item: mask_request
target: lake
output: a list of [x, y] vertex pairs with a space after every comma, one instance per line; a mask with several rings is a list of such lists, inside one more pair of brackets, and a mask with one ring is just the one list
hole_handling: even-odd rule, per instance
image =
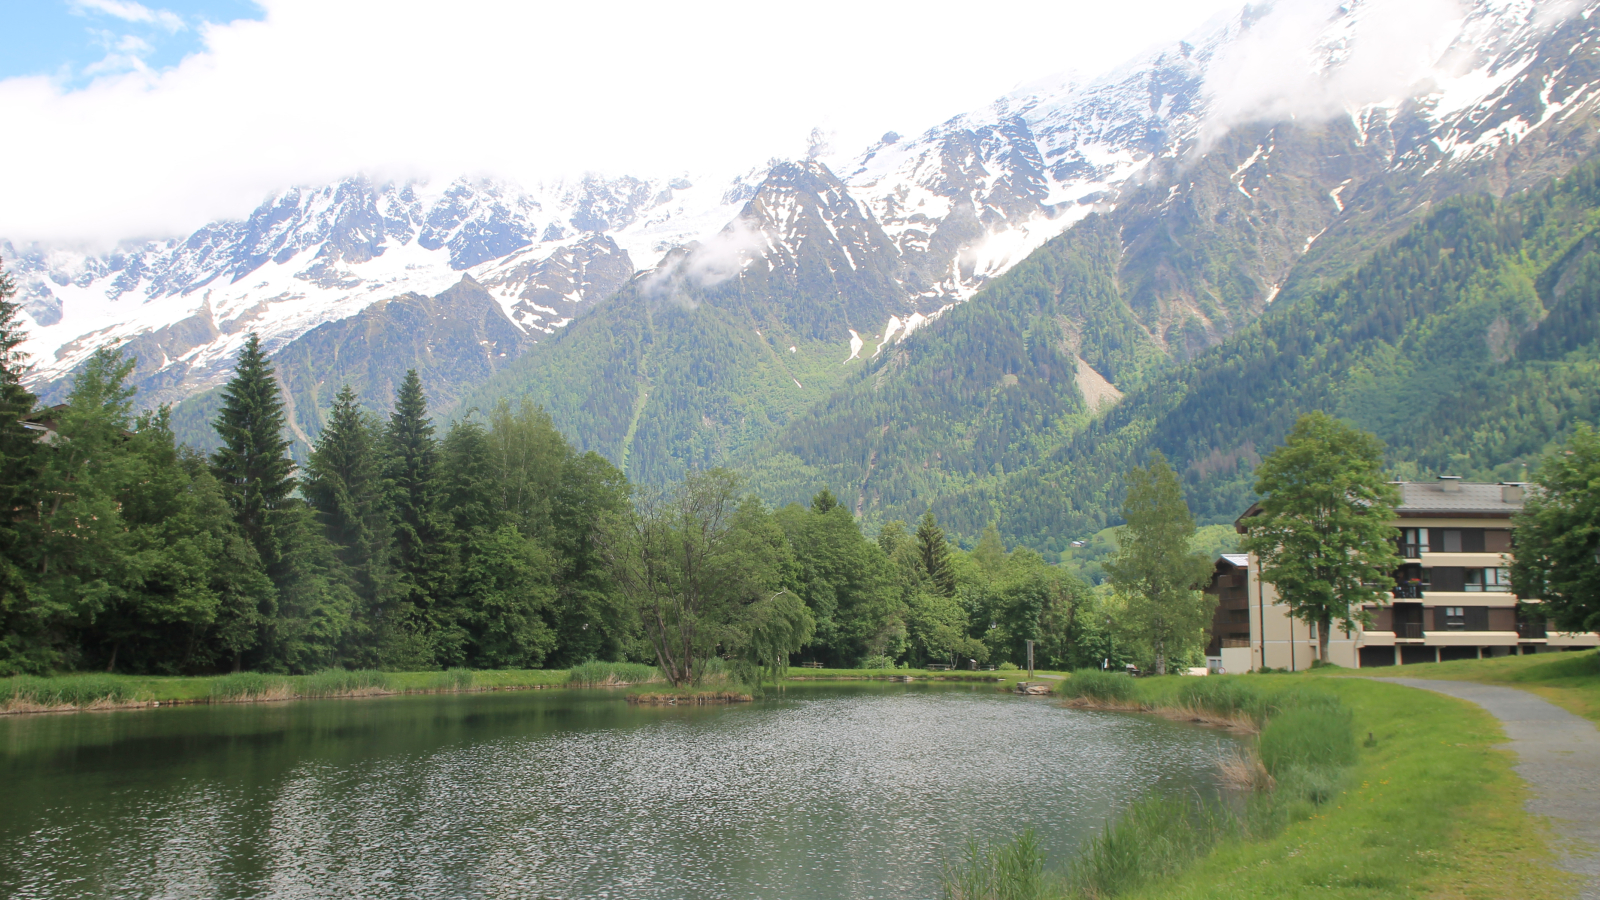
[[0, 896], [11, 898], [924, 898], [937, 896], [940, 862], [958, 857], [969, 838], [1003, 838], [1032, 825], [1049, 860], [1064, 860], [1118, 810], [1147, 791], [1214, 793], [1214, 761], [1235, 744], [1227, 734], [1146, 716], [1066, 710], [1045, 699], [1004, 695], [989, 687], [920, 684], [836, 683], [791, 686], [781, 697], [728, 707], [636, 707], [605, 691], [543, 691], [415, 696], [0, 718]]

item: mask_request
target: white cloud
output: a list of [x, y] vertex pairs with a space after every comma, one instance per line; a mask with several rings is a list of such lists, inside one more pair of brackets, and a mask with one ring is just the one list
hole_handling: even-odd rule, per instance
[[[1430, 79], [1460, 75], [1465, 68], [1482, 63], [1471, 54], [1451, 51], [1469, 11], [1469, 0], [1283, 0], [1255, 11], [1247, 29], [1218, 55], [1208, 70], [1205, 90], [1208, 100], [1207, 138], [1214, 137], [1243, 122], [1295, 118], [1326, 119], [1373, 104], [1391, 104], [1411, 94]], [[1537, 5], [1497, 4], [1476, 0], [1470, 4], [1506, 16], [1530, 16], [1536, 28], [1548, 28], [1581, 10], [1579, 0], [1545, 0]]]
[[[608, 3], [377, 0], [263, 0], [265, 20], [201, 26], [202, 51], [169, 70], [110, 73], [78, 89], [44, 76], [0, 81], [0, 101], [13, 139], [0, 145], [0, 237], [105, 241], [137, 235], [181, 234], [212, 218], [243, 216], [268, 193], [288, 185], [322, 183], [360, 171], [378, 178], [490, 174], [527, 182], [588, 171], [658, 175], [737, 172], [773, 155], [802, 157], [814, 126], [849, 153], [890, 129], [910, 135], [1055, 70], [1105, 70], [1155, 41], [1180, 38], [1226, 4], [1221, 0], [1156, 0], [1110, 5], [1097, 0], [1015, 0], [992, 4], [824, 0], [800, 6], [721, 0], [676, 4], [624, 0]], [[124, 0], [81, 0], [85, 9], [137, 17], [147, 8]]]
[[139, 3], [128, 0], [71, 0], [69, 7], [74, 14], [85, 15], [92, 13], [100, 13], [132, 23], [153, 24], [173, 32], [185, 29], [186, 25], [180, 16], [168, 10], [153, 10]]
[[1295, 118], [1327, 118], [1354, 107], [1398, 98], [1430, 72], [1459, 30], [1465, 12], [1459, 0], [1284, 0], [1251, 23], [1241, 37], [1219, 54], [1208, 71], [1206, 87], [1210, 113], [1208, 132], [1215, 134], [1244, 121]]

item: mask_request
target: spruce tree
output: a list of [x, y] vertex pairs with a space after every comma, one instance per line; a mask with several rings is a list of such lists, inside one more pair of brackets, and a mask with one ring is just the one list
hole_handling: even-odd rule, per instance
[[240, 354], [234, 376], [223, 390], [223, 405], [213, 426], [223, 443], [212, 455], [212, 470], [221, 484], [241, 530], [272, 573], [283, 554], [274, 533], [277, 520], [273, 513], [283, 507], [294, 489], [294, 465], [288, 454], [290, 443], [284, 436], [286, 421], [277, 381], [256, 333], [250, 333]]
[[949, 545], [931, 509], [921, 518], [916, 532], [917, 552], [924, 571], [936, 590], [945, 597], [954, 597], [956, 592], [956, 582], [955, 571], [950, 559]]
[[354, 615], [353, 654], [363, 664], [375, 664], [376, 658], [367, 658], [374, 650], [385, 609], [394, 592], [392, 558], [393, 529], [389, 520], [383, 468], [378, 446], [378, 426], [373, 417], [360, 409], [355, 392], [346, 384], [335, 398], [327, 423], [310, 452], [303, 493], [316, 515], [337, 559], [339, 573], [359, 601]]
[[434, 610], [437, 588], [440, 520], [438, 510], [439, 486], [436, 480], [438, 446], [417, 371], [409, 370], [397, 391], [395, 406], [384, 433], [389, 502], [394, 532], [395, 565], [399, 576], [398, 593], [423, 619], [411, 624], [414, 632], [434, 632], [449, 624], [435, 620], [441, 610]]
[[38, 644], [35, 634], [41, 625], [33, 614], [27, 584], [15, 561], [20, 558], [22, 547], [16, 524], [32, 506], [38, 481], [39, 445], [34, 435], [22, 427], [19, 420], [31, 411], [37, 398], [21, 384], [27, 369], [25, 356], [16, 349], [27, 336], [20, 321], [21, 305], [13, 301], [16, 291], [14, 280], [0, 267], [0, 676], [37, 667], [24, 662]]

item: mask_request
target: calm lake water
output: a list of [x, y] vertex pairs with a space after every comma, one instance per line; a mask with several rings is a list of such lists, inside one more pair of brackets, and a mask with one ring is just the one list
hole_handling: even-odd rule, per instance
[[1118, 809], [1146, 791], [1214, 791], [1213, 763], [1232, 743], [1226, 735], [1149, 717], [1065, 710], [1045, 701], [960, 686], [849, 684], [791, 687], [783, 698], [725, 708], [637, 708], [604, 691], [542, 691], [208, 707], [0, 719], [0, 898], [923, 898], [937, 896], [940, 861], [959, 856], [967, 838], [1005, 837], [1031, 824], [1052, 860], [1064, 859]]

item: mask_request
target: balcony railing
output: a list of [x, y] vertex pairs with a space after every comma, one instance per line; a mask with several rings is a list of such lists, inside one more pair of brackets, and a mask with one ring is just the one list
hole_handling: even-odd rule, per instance
[[1220, 646], [1224, 648], [1247, 648], [1251, 646], [1249, 639], [1225, 638], [1220, 640]]
[[1399, 546], [1399, 554], [1402, 558], [1413, 559], [1419, 559], [1424, 549], [1422, 545], [1415, 543], [1406, 543], [1402, 542]]
[[1423, 585], [1419, 583], [1407, 583], [1396, 585], [1391, 592], [1393, 597], [1397, 599], [1419, 599], [1423, 598]]
[[1547, 627], [1545, 622], [1517, 622], [1516, 627], [1518, 637], [1522, 639], [1547, 639]]
[[1394, 626], [1394, 632], [1397, 639], [1410, 639], [1419, 640], [1423, 638], [1423, 627], [1422, 623], [1396, 623]]

